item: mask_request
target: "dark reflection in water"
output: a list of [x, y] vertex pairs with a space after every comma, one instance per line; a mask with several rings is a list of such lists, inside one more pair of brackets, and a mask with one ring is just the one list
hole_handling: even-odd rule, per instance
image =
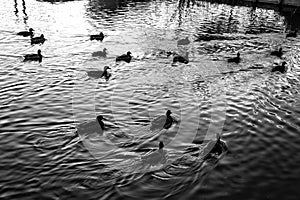
[[[28, 16], [26, 12], [26, 5], [25, 0], [22, 0], [22, 11], [24, 15], [23, 17], [23, 21], [26, 26], [27, 24]], [[19, 14], [18, 7], [18, 0], [14, 0], [15, 4], [14, 3], [15, 9], [15, 11], [14, 11], [17, 18], [18, 20], [19, 18], [18, 12]]]

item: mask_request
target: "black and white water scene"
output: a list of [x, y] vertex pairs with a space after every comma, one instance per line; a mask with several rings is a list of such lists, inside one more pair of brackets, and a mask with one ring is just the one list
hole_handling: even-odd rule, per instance
[[7, 200], [195, 200], [295, 200], [300, 197], [300, 35], [300, 1], [296, 0], [1, 0], [0, 45], [0, 199]]

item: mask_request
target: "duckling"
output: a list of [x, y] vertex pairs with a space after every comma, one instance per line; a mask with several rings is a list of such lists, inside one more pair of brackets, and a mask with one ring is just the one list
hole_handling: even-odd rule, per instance
[[46, 39], [45, 39], [43, 34], [42, 33], [40, 37], [37, 37], [31, 38], [31, 42], [32, 46], [34, 44], [43, 44], [44, 43]]
[[279, 50], [272, 51], [270, 55], [273, 55], [278, 57], [281, 58], [283, 54], [282, 47], [280, 47]]
[[105, 48], [104, 47], [103, 51], [101, 51], [93, 52], [92, 55], [94, 57], [106, 57], [107, 53], [107, 49]]
[[129, 52], [128, 50], [127, 54], [122, 54], [124, 55], [119, 56], [116, 58], [116, 62], [122, 61], [126, 61], [124, 62], [130, 63], [130, 62], [132, 58], [130, 50]]
[[104, 122], [102, 120], [104, 119], [102, 115], [98, 115], [100, 116], [97, 116], [97, 120], [103, 132], [104, 128]]
[[20, 35], [24, 37], [31, 36], [31, 38], [34, 34], [33, 31], [35, 30], [31, 28], [29, 28], [29, 31], [22, 31], [17, 33], [17, 35]]
[[173, 59], [173, 63], [180, 62], [181, 63], [188, 64], [189, 63], [188, 56], [188, 52], [186, 52], [186, 56], [185, 57], [178, 55], [174, 56]]
[[298, 31], [296, 28], [296, 30], [290, 32], [285, 36], [287, 37], [285, 38], [292, 37], [296, 38], [297, 36]]
[[105, 66], [104, 69], [104, 70], [100, 78], [103, 77], [107, 80], [111, 77], [111, 74], [106, 70], [111, 69], [109, 66]]
[[24, 61], [37, 61], [42, 62], [42, 59], [43, 55], [42, 57], [41, 52], [40, 48], [37, 52], [37, 54], [28, 54], [24, 56]]
[[228, 62], [234, 62], [238, 64], [240, 62], [241, 58], [240, 57], [240, 53], [238, 52], [236, 57], [230, 58], [229, 57]]
[[275, 66], [271, 71], [272, 72], [276, 72], [277, 71], [283, 73], [287, 71], [287, 67], [284, 65], [288, 64], [284, 61], [284, 62], [281, 63], [283, 64]]
[[187, 36], [185, 39], [181, 39], [177, 41], [177, 45], [186, 45], [190, 44], [190, 42]]
[[98, 40], [102, 41], [104, 39], [104, 35], [101, 31], [99, 35], [92, 35], [90, 36], [90, 40]]

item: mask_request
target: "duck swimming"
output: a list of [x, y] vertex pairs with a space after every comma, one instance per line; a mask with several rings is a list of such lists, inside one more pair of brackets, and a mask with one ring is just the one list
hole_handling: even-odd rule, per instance
[[285, 73], [287, 71], [287, 67], [284, 65], [288, 64], [284, 61], [284, 62], [281, 63], [283, 64], [275, 66], [271, 71], [272, 72], [274, 72], [279, 71], [277, 72]]
[[22, 31], [17, 33], [17, 35], [20, 35], [24, 37], [31, 36], [31, 38], [34, 34], [33, 31], [35, 30], [31, 28], [29, 28], [29, 31]]
[[186, 45], [190, 44], [190, 42], [187, 36], [185, 39], [181, 39], [177, 41], [177, 45]]
[[240, 53], [238, 52], [236, 57], [230, 58], [229, 57], [228, 62], [235, 62], [237, 64], [240, 62], [241, 58], [240, 57]]
[[122, 61], [126, 61], [124, 62], [130, 63], [130, 62], [132, 58], [130, 50], [129, 52], [128, 50], [127, 54], [122, 54], [124, 55], [119, 56], [116, 58], [116, 62]]
[[42, 62], [42, 59], [43, 55], [42, 57], [41, 52], [40, 48], [37, 52], [37, 54], [28, 54], [24, 56], [24, 61], [37, 61]]
[[37, 37], [31, 38], [31, 42], [32, 46], [34, 44], [43, 44], [44, 43], [46, 39], [45, 39], [43, 34], [42, 33], [40, 37]]
[[281, 58], [283, 54], [282, 47], [280, 47], [279, 50], [272, 51], [271, 54], [272, 55], [276, 56], [280, 58]]
[[98, 34], [94, 35], [92, 35], [90, 36], [90, 40], [98, 40], [102, 41], [104, 39], [104, 35], [101, 31], [100, 34], [96, 35]]
[[95, 52], [92, 53], [92, 56], [97, 57], [106, 57], [107, 53], [107, 49], [105, 48], [104, 47], [103, 51], [99, 51]]
[[173, 63], [180, 62], [181, 63], [188, 64], [189, 63], [188, 56], [188, 52], [186, 52], [186, 56], [185, 57], [178, 55], [174, 56], [173, 59]]
[[287, 37], [285, 38], [292, 37], [296, 38], [297, 36], [298, 31], [296, 28], [296, 30], [290, 32], [285, 36]]

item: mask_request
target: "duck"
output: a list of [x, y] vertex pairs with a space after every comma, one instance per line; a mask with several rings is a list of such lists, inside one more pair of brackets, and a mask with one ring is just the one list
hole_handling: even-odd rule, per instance
[[272, 55], [276, 56], [280, 58], [281, 58], [283, 54], [282, 47], [280, 47], [279, 50], [272, 51], [271, 54]]
[[40, 48], [37, 52], [37, 54], [28, 54], [24, 56], [24, 61], [37, 61], [42, 62], [42, 59], [43, 55], [42, 57], [41, 52]]
[[31, 36], [31, 38], [34, 34], [33, 31], [35, 30], [31, 28], [29, 28], [29, 31], [22, 31], [17, 33], [17, 35], [22, 35], [20, 36], [26, 37]]
[[122, 61], [126, 61], [124, 62], [130, 63], [130, 62], [132, 58], [130, 50], [129, 52], [128, 50], [127, 54], [122, 54], [124, 55], [119, 56], [116, 58], [116, 62]]
[[40, 37], [35, 37], [31, 38], [31, 44], [43, 44], [44, 43], [46, 39], [45, 39], [43, 34], [42, 33]]
[[102, 41], [104, 39], [104, 35], [101, 31], [98, 35], [96, 34], [97, 35], [92, 35], [90, 36], [90, 40], [98, 40]]
[[101, 115], [100, 115], [96, 117], [97, 121], [99, 124], [103, 132], [104, 128], [104, 126], [105, 126], [103, 121], [104, 117]]
[[105, 48], [104, 47], [103, 51], [101, 51], [93, 52], [92, 55], [94, 57], [106, 57], [107, 53], [107, 49]]
[[188, 56], [188, 52], [186, 52], [186, 56], [185, 57], [178, 55], [174, 56], [173, 59], [173, 63], [180, 62], [181, 63], [188, 64], [189, 63]]
[[177, 41], [177, 45], [186, 45], [190, 44], [190, 41], [187, 36], [185, 39], [181, 39]]
[[240, 53], [238, 52], [236, 57], [230, 58], [229, 57], [228, 62], [234, 62], [238, 64], [240, 62], [241, 58], [240, 57]]
[[100, 70], [94, 71], [88, 71], [87, 73], [89, 77], [96, 78], [96, 79], [104, 77], [107, 81], [109, 79], [111, 75], [107, 70], [112, 68], [108, 67], [110, 66], [104, 66], [104, 68], [102, 72], [101, 70], [99, 71]]
[[287, 67], [285, 65], [287, 64], [284, 60], [281, 65], [278, 65], [274, 67], [271, 71], [272, 72], [276, 72], [277, 71], [283, 73], [287, 71]]
[[292, 37], [296, 38], [297, 36], [298, 31], [296, 28], [296, 30], [290, 32], [285, 36], [287, 37], [285, 38]]
[[165, 115], [161, 115], [157, 117], [151, 122], [150, 129], [151, 131], [155, 131], [165, 129], [169, 129], [173, 124], [174, 123], [178, 123], [175, 118], [174, 118], [170, 115], [173, 113], [169, 110], [168, 109]]

